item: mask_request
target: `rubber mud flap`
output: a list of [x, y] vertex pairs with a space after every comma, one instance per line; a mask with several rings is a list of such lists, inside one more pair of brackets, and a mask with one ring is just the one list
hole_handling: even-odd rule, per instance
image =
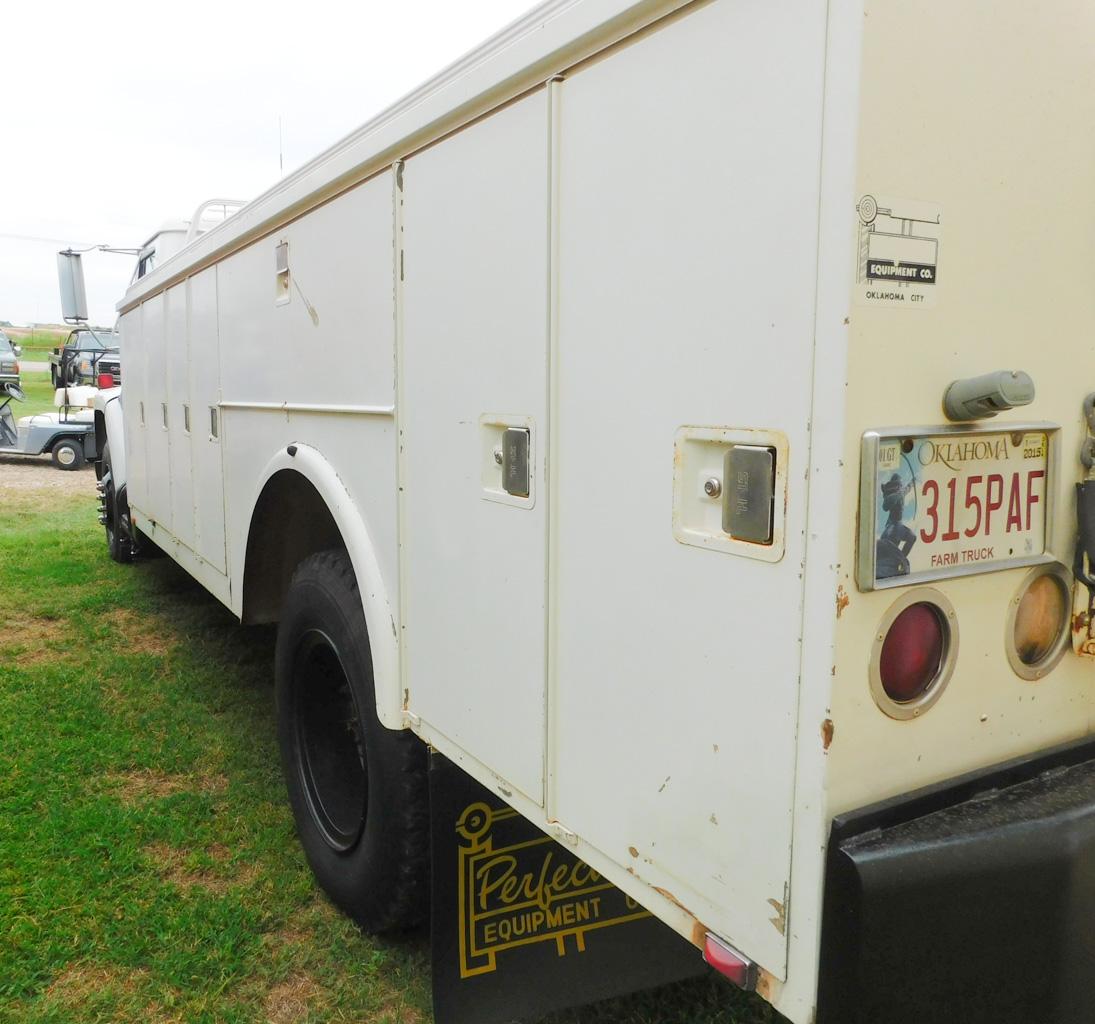
[[1088, 741], [1020, 763], [836, 819], [827, 869], [818, 1024], [1076, 1024], [1095, 1022], [1095, 759], [1095, 747]]
[[434, 1013], [436, 1024], [500, 1024], [520, 1019], [537, 1019], [545, 1013], [708, 973], [699, 951], [445, 758], [433, 752], [429, 771], [432, 830], [432, 944]]

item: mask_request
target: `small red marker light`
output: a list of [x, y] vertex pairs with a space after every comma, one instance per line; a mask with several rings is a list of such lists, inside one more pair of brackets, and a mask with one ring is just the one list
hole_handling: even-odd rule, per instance
[[754, 964], [723, 941], [709, 932], [706, 937], [703, 955], [706, 962], [736, 985], [746, 991], [754, 991], [756, 984], [756, 968]]
[[112, 373], [105, 372], [98, 375], [98, 387], [101, 389], [108, 389], [114, 387], [114, 377]]

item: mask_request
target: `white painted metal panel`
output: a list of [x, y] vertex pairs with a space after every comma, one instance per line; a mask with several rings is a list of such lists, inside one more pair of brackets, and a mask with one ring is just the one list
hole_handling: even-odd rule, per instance
[[[824, 5], [723, 1], [706, 6], [568, 78], [562, 88], [559, 252], [558, 417], [553, 449], [554, 610], [558, 645], [552, 670], [551, 816], [665, 893], [779, 977], [786, 967], [785, 912], [790, 871], [816, 260], [821, 90], [825, 39]], [[672, 532], [674, 436], [681, 425], [778, 430], [789, 442], [786, 556], [771, 564], [676, 542]]]
[[[220, 573], [226, 572], [225, 541], [224, 494], [221, 438], [213, 435], [211, 413], [220, 402], [220, 349], [217, 313], [217, 269], [211, 268], [188, 279], [187, 284], [190, 315], [189, 322], [189, 354], [188, 371], [191, 427], [189, 439], [194, 491], [194, 550]], [[220, 414], [218, 409], [218, 435], [221, 431]]]
[[[392, 219], [391, 179], [384, 174], [220, 263], [221, 355], [224, 402], [291, 402], [298, 405], [391, 404], [394, 397]], [[362, 323], [391, 323], [381, 344], [365, 344]], [[279, 291], [276, 249], [286, 244], [289, 274], [285, 292]]]
[[146, 399], [145, 349], [143, 339], [143, 306], [138, 306], [122, 317], [120, 323], [120, 349], [126, 385], [122, 393], [124, 409], [123, 423], [126, 449], [126, 484], [128, 500], [131, 507], [144, 508], [147, 504], [147, 430], [143, 420], [142, 409]]
[[143, 303], [142, 331], [146, 379], [143, 397], [147, 451], [147, 485], [146, 504], [141, 506], [141, 512], [172, 532], [172, 510], [168, 429], [164, 421], [164, 408], [167, 402], [166, 379], [166, 347], [165, 292], [151, 297]]
[[[390, 593], [397, 593], [395, 447], [393, 435], [395, 302], [394, 291], [394, 223], [391, 176], [383, 175], [361, 185], [299, 221], [217, 264], [216, 273], [228, 553], [235, 611], [242, 611], [242, 582], [247, 534], [262, 472], [275, 453], [290, 443], [312, 444], [334, 463], [372, 537], [382, 540], [378, 556]], [[281, 240], [289, 243], [290, 301], [278, 304], [275, 249]], [[290, 402], [293, 412], [278, 409]]]
[[171, 530], [177, 539], [191, 549], [195, 547], [193, 488], [190, 435], [187, 424], [190, 402], [189, 369], [189, 327], [187, 286], [184, 282], [166, 291], [165, 354], [165, 383], [168, 418], [169, 461], [171, 477]]
[[[404, 461], [402, 479], [406, 680], [413, 712], [539, 804], [543, 791], [546, 513], [542, 453], [546, 432], [548, 259], [548, 109], [545, 89], [409, 160], [404, 173], [404, 313], [400, 423]], [[533, 487], [528, 498], [509, 502], [490, 478], [495, 427], [504, 423], [531, 427]]]

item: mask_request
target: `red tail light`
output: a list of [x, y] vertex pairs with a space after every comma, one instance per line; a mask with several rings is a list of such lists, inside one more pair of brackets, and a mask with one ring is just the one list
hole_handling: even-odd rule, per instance
[[891, 625], [883, 643], [879, 668], [882, 685], [889, 698], [900, 703], [907, 703], [920, 697], [937, 678], [943, 661], [945, 642], [945, 628], [937, 608], [926, 602], [911, 605], [900, 613]]
[[941, 592], [932, 588], [922, 588], [907, 593], [893, 603], [879, 624], [870, 662], [870, 683], [873, 696], [880, 709], [892, 718], [905, 719], [917, 717], [938, 700], [952, 673], [956, 661], [958, 641], [956, 616], [953, 607]]
[[114, 377], [112, 373], [103, 372], [98, 375], [98, 387], [101, 389], [108, 389], [114, 387]]

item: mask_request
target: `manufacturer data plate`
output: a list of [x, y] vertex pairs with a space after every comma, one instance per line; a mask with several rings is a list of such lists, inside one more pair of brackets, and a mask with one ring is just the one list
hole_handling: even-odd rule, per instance
[[865, 433], [862, 448], [859, 537], [857, 580], [861, 590], [870, 590], [1049, 561], [1047, 527], [1050, 522], [1058, 426], [1051, 424], [1023, 424], [1008, 429], [908, 428]]

